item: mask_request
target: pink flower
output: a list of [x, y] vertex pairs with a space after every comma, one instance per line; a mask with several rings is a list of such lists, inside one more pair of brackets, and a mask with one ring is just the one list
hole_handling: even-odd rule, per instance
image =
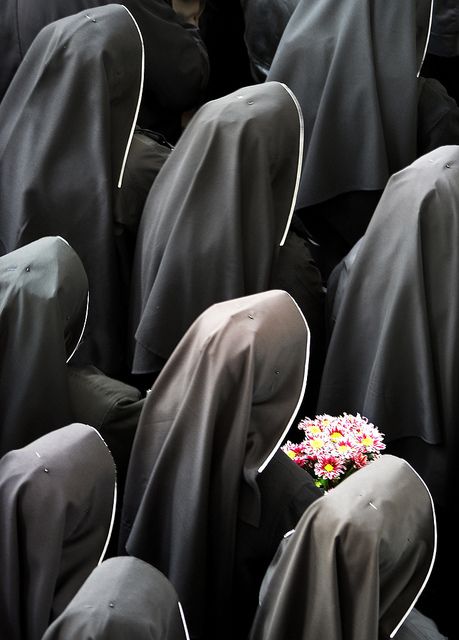
[[320, 456], [314, 466], [314, 470], [316, 474], [319, 478], [326, 478], [332, 480], [337, 478], [344, 473], [345, 469], [343, 462], [337, 458], [333, 456], [329, 455]]
[[281, 448], [299, 465], [306, 469], [313, 477], [316, 485], [326, 490], [331, 489], [346, 477], [380, 456], [385, 446], [383, 442], [383, 434], [363, 416], [344, 413], [338, 416], [331, 416], [327, 414], [319, 415], [314, 419], [307, 417], [298, 423], [298, 428], [304, 431], [304, 440], [297, 444], [289, 441]]

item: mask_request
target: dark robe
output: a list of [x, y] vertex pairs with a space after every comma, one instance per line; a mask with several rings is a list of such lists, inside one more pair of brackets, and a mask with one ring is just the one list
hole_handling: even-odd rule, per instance
[[236, 536], [234, 580], [231, 605], [235, 614], [228, 623], [233, 639], [247, 639], [258, 604], [258, 594], [265, 573], [274, 556], [282, 536], [296, 526], [305, 509], [315, 500], [323, 495], [323, 491], [317, 487], [309, 473], [297, 465], [279, 448], [262, 474], [258, 475], [257, 482], [260, 493], [261, 508], [260, 521], [256, 526], [242, 520], [238, 520]]
[[43, 28], [28, 50], [0, 106], [0, 250], [3, 254], [43, 236], [62, 235], [80, 256], [89, 278], [91, 302], [85, 339], [78, 353], [78, 361], [83, 364], [93, 364], [107, 374], [119, 376], [125, 365], [125, 298], [127, 294], [120, 285], [120, 265], [115, 234], [114, 204], [123, 180], [124, 170], [137, 116], [143, 81], [143, 47], [139, 30], [130, 13], [122, 5], [110, 5], [64, 18]]
[[298, 640], [322, 638], [329, 640], [370, 640], [391, 638], [409, 613], [428, 579], [435, 559], [436, 541], [435, 514], [431, 496], [425, 484], [409, 464], [396, 456], [384, 455], [380, 459], [373, 461], [344, 480], [326, 495], [313, 503], [304, 513], [294, 531], [283, 540], [267, 573], [260, 592], [260, 602], [250, 634], [250, 640]]
[[255, 81], [260, 82], [265, 81], [278, 45], [287, 24], [299, 0], [240, 0], [243, 13], [244, 33], [244, 38], [250, 63], [251, 73]]
[[453, 612], [447, 603], [449, 588], [442, 577], [447, 569], [454, 537], [449, 525], [456, 511], [458, 438], [457, 434], [459, 355], [459, 301], [456, 284], [459, 267], [459, 190], [458, 186], [459, 146], [446, 146], [433, 151], [419, 159], [390, 179], [366, 233], [359, 244], [356, 258], [349, 264], [339, 298], [335, 300], [336, 314], [319, 394], [318, 411], [334, 414], [344, 411], [363, 414], [383, 431], [389, 451], [405, 457], [423, 477], [432, 492], [438, 510], [439, 530], [438, 586], [437, 593], [433, 593], [429, 610], [443, 631]]
[[86, 424], [73, 423], [45, 435], [22, 448], [8, 452], [0, 460], [0, 563], [2, 575], [0, 586], [0, 636], [6, 640], [40, 640], [47, 627], [66, 607], [91, 572], [103, 558], [111, 534], [116, 496], [115, 464], [108, 448], [96, 430]]
[[[296, 208], [313, 240], [312, 251], [325, 281], [333, 267], [345, 256], [359, 238], [363, 235], [389, 177], [435, 146], [459, 143], [459, 109], [454, 101], [435, 84], [418, 77], [429, 37], [432, 0], [411, 0], [401, 3], [397, 0], [351, 0], [347, 2], [300, 0], [284, 30], [266, 79], [285, 82], [297, 96], [304, 116], [305, 148], [302, 175]], [[435, 117], [435, 138], [431, 126]]]
[[347, 262], [346, 277], [335, 305], [335, 320], [331, 335], [319, 397], [319, 411], [334, 415], [343, 411], [363, 414], [383, 432], [387, 444], [406, 438], [418, 438], [435, 450], [444, 451], [435, 464], [422, 457], [410, 461], [428, 484], [436, 500], [443, 504], [450, 479], [446, 465], [446, 452], [456, 441], [456, 416], [459, 409], [456, 390], [456, 378], [459, 374], [458, 346], [459, 300], [453, 291], [458, 267], [457, 232], [459, 225], [459, 190], [457, 176], [459, 147], [451, 146], [437, 149], [419, 159], [390, 179], [366, 233], [360, 242], [353, 260]]
[[93, 570], [72, 600], [61, 614], [51, 625], [43, 636], [43, 640], [188, 640], [186, 624], [175, 589], [163, 574], [151, 565], [137, 558], [125, 556], [107, 559]]
[[[176, 348], [147, 396], [132, 450], [126, 486], [120, 543], [120, 550], [148, 561], [162, 571], [173, 583], [182, 602], [192, 638], [215, 638], [216, 628], [219, 638], [233, 638], [231, 618], [238, 615], [233, 605], [235, 583], [234, 576], [247, 561], [242, 548], [242, 558], [238, 558], [235, 551], [239, 521], [258, 529], [261, 561], [280, 511], [288, 510], [287, 491], [275, 505], [268, 496], [261, 497], [258, 477], [270, 464], [294, 419], [305, 390], [309, 353], [309, 333], [304, 317], [291, 296], [283, 291], [273, 290], [212, 305], [196, 319]], [[277, 534], [282, 535], [287, 515]], [[263, 514], [263, 502], [270, 511]], [[249, 601], [254, 593], [245, 593]]]
[[83, 334], [88, 304], [88, 281], [81, 261], [73, 249], [59, 237], [45, 237], [0, 258], [0, 332], [1, 342], [0, 365], [0, 455], [23, 446], [50, 431], [75, 421], [72, 410], [67, 377], [68, 364]]
[[[122, 4], [126, 6], [138, 24], [143, 37], [145, 48], [145, 85], [139, 119], [140, 126], [158, 131], [172, 142], [181, 133], [180, 118], [182, 113], [201, 104], [209, 74], [209, 63], [207, 53], [198, 29], [189, 24], [173, 11], [169, 3], [163, 0], [125, 0]], [[52, 22], [82, 11], [90, 13], [99, 6], [111, 4], [110, 0], [22, 0], [19, 4], [14, 0], [1, 0], [0, 9], [0, 101], [4, 95], [29, 47], [41, 29]], [[78, 127], [77, 112], [73, 116]]]
[[133, 270], [130, 337], [132, 342], [134, 374], [158, 372], [196, 317], [213, 303], [269, 289], [274, 265], [289, 228], [295, 202], [302, 156], [301, 117], [294, 96], [280, 83], [274, 82], [248, 87], [206, 104], [195, 114], [154, 183], [147, 198], [139, 227]]
[[1, 344], [0, 367], [0, 455], [25, 445], [48, 432], [74, 422], [84, 422], [98, 429], [107, 443], [116, 463], [119, 492], [122, 496], [131, 446], [143, 402], [140, 392], [136, 388], [105, 375], [94, 366], [80, 367], [72, 365], [72, 354], [77, 352], [78, 342], [83, 335], [88, 304], [88, 281], [81, 261], [73, 249], [59, 237], [44, 237], [0, 258], [0, 338]]

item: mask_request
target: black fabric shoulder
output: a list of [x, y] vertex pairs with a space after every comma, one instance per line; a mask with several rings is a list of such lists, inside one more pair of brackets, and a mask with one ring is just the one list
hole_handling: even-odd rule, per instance
[[418, 157], [441, 146], [459, 144], [459, 108], [456, 102], [447, 92], [444, 86], [434, 78], [420, 78], [418, 106]]

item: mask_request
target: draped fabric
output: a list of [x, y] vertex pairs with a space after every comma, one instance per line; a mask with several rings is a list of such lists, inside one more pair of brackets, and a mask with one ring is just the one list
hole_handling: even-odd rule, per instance
[[44, 635], [42, 640], [125, 640], [129, 638], [137, 640], [188, 640], [186, 626], [175, 589], [162, 573], [147, 563], [137, 558], [124, 556], [107, 559], [95, 568], [62, 613], [50, 626]]
[[97, 431], [88, 425], [74, 423], [51, 432], [22, 448], [10, 451], [0, 459], [0, 562], [2, 569], [2, 579], [0, 583], [0, 628], [2, 637], [9, 640], [40, 640], [50, 622], [62, 612], [91, 572], [103, 558], [111, 533], [116, 496], [115, 466], [109, 450]]
[[195, 114], [155, 181], [146, 200], [139, 228], [133, 268], [130, 339], [133, 352], [133, 373], [139, 374], [159, 371], [196, 317], [213, 303], [263, 291], [269, 288], [274, 264], [289, 227], [296, 197], [302, 154], [302, 131], [301, 116], [295, 99], [287, 88], [277, 81], [248, 87], [207, 103]]
[[[166, 0], [125, 0], [122, 4], [131, 12], [139, 27], [144, 39], [145, 51], [145, 87], [140, 112], [140, 126], [162, 132], [172, 143], [180, 130], [180, 117], [182, 112], [200, 105], [209, 75], [209, 62], [207, 53], [198, 29], [187, 23], [175, 12]], [[25, 55], [42, 28], [57, 20], [83, 11], [90, 14], [99, 6], [114, 5], [110, 0], [19, 0], [2, 0], [0, 7], [0, 56], [2, 63], [0, 70], [0, 97], [1, 101]]]
[[0, 257], [0, 337], [1, 345], [0, 368], [0, 456], [12, 449], [20, 448], [47, 432], [72, 422], [73, 412], [67, 377], [67, 362], [76, 348], [83, 333], [88, 301], [88, 281], [82, 262], [72, 248], [59, 237], [45, 237]]
[[124, 168], [137, 116], [143, 81], [143, 46], [139, 30], [130, 13], [122, 5], [108, 5], [63, 18], [43, 28], [28, 49], [0, 106], [0, 253], [4, 254], [44, 236], [59, 235], [66, 239], [81, 258], [89, 280], [91, 303], [85, 340], [78, 352], [79, 363], [92, 363], [108, 375], [118, 375], [124, 364], [125, 316], [124, 302], [127, 292], [120, 290], [120, 266], [116, 249], [114, 204], [117, 192], [122, 183]]
[[320, 388], [318, 411], [334, 414], [344, 411], [362, 413], [382, 431], [388, 444], [404, 447], [403, 441], [410, 443], [404, 453], [429, 486], [436, 500], [445, 505], [446, 491], [455, 473], [454, 455], [457, 449], [456, 418], [459, 409], [456, 390], [459, 373], [458, 345], [459, 300], [454, 286], [458, 269], [459, 197], [458, 183], [459, 147], [446, 145], [420, 158], [390, 179], [365, 235], [346, 271], [335, 307], [335, 319]]
[[315, 638], [364, 640], [393, 637], [421, 593], [430, 575], [436, 552], [435, 512], [429, 490], [407, 461], [385, 453], [380, 459], [373, 461], [347, 478], [306, 510], [294, 531], [282, 541], [262, 584], [259, 604], [250, 635], [250, 640], [299, 640]]
[[304, 394], [309, 356], [309, 331], [303, 316], [291, 296], [283, 291], [273, 290], [212, 305], [196, 319], [176, 348], [147, 396], [135, 438], [129, 466], [123, 510], [120, 549], [157, 566], [173, 583], [183, 604], [192, 638], [215, 637], [215, 629], [219, 627], [219, 637], [225, 637], [234, 562], [235, 533], [238, 519], [256, 526], [261, 522], [261, 499], [257, 479], [279, 447], [293, 421]]
[[342, 3], [331, 0], [300, 0], [284, 30], [266, 79], [285, 82], [298, 98], [303, 113], [305, 153], [297, 208], [304, 208], [327, 200], [339, 194], [354, 191], [382, 190], [390, 175], [412, 162], [416, 157], [418, 75], [425, 53], [430, 27], [432, 0], [350, 0]]

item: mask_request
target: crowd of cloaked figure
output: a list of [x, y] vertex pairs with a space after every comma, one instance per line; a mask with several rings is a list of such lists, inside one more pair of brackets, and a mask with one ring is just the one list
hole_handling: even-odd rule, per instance
[[[453, 32], [447, 32], [448, 59], [438, 52], [441, 30], [459, 10], [428, 0], [244, 0], [232, 3], [214, 0], [125, 0], [123, 5], [93, 0], [3, 0], [0, 9], [0, 580], [0, 638], [7, 640], [165, 639], [180, 640], [367, 640], [397, 637], [401, 640], [455, 638], [448, 575], [454, 550], [456, 417], [459, 413], [459, 294], [459, 109], [448, 71], [457, 61]], [[298, 420], [317, 414], [339, 415], [344, 412], [364, 415], [385, 434], [386, 452], [326, 493], [280, 447], [298, 436]]]

